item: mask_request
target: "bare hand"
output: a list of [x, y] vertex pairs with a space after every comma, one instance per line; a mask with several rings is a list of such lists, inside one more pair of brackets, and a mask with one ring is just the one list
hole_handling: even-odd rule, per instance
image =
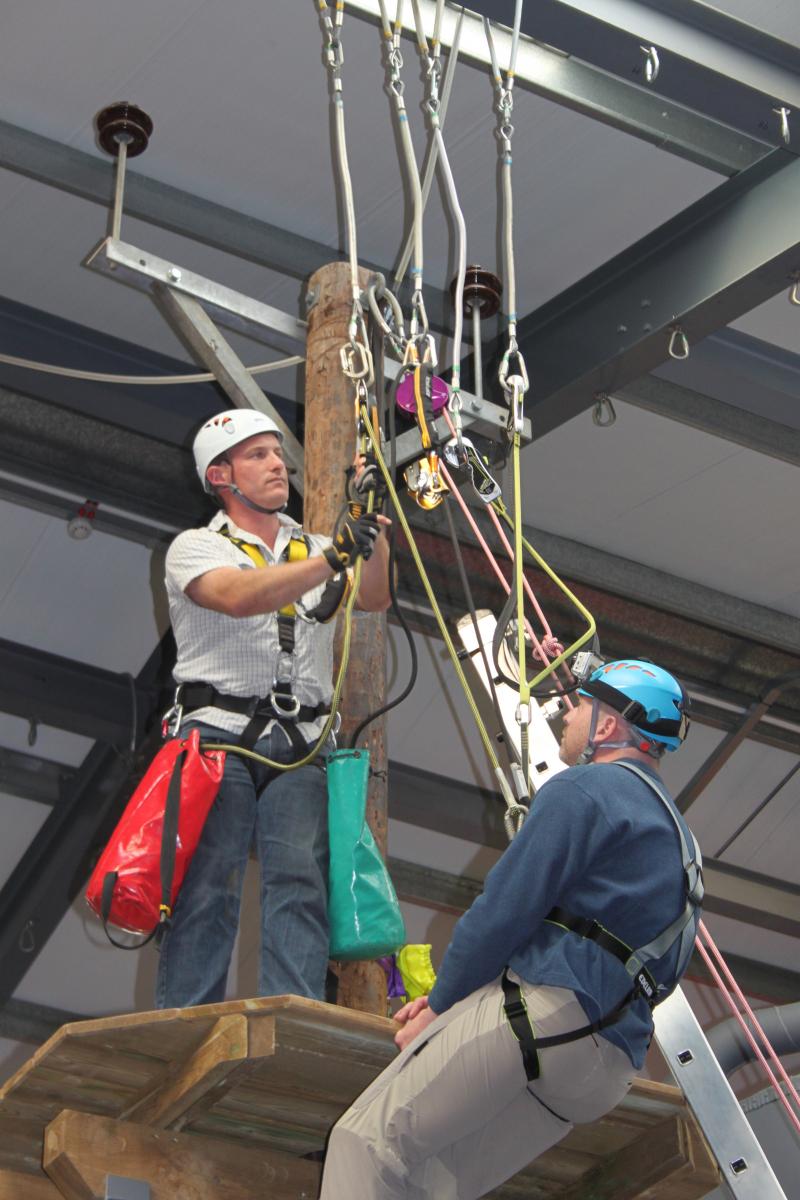
[[[439, 1016], [427, 1003], [427, 997], [421, 997], [425, 1002], [424, 1006], [417, 1007], [416, 1014], [404, 1016], [401, 1023], [402, 1027], [395, 1036], [395, 1043], [401, 1051], [412, 1042]], [[399, 1013], [404, 1013], [418, 1005], [420, 1001], [415, 1001], [411, 1004], [405, 1006]], [[396, 1019], [401, 1015], [397, 1014]]]
[[394, 1015], [394, 1020], [404, 1026], [408, 1021], [414, 1018], [424, 1009], [429, 1007], [429, 1001], [427, 995], [423, 995], [406, 1004], [397, 1011]]

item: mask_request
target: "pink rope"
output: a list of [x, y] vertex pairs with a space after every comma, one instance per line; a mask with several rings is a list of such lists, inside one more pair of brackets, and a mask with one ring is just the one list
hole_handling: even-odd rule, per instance
[[[440, 460], [439, 466], [447, 484], [456, 499], [478, 542], [506, 593], [510, 594], [511, 586], [502, 571], [491, 549], [482, 534], [471, 512], [444, 463]], [[543, 615], [527, 580], [523, 576], [523, 584], [537, 611], [545, 631], [545, 638], [540, 642], [537, 638], [529, 621], [524, 617], [525, 628], [531, 638], [536, 653], [542, 662], [547, 663], [551, 661], [550, 654], [554, 659], [561, 650], [554, 651], [553, 644], [559, 645]], [[572, 708], [573, 704], [568, 695], [564, 694], [564, 701]], [[559, 690], [563, 690], [563, 686], [556, 676], [554, 681]], [[513, 561], [513, 555], [504, 536], [505, 543]]]
[[704, 924], [700, 921], [696, 946], [705, 962], [725, 1001], [740, 1025], [750, 1045], [796, 1128], [800, 1133], [800, 1118], [794, 1111], [743, 1016], [738, 1009], [728, 988], [716, 968], [706, 947], [701, 940], [701, 936], [706, 939], [733, 991], [762, 1040], [780, 1075], [795, 1103], [800, 1107], [800, 1096], [766, 1036], [749, 1003], [736, 982], [722, 955]]

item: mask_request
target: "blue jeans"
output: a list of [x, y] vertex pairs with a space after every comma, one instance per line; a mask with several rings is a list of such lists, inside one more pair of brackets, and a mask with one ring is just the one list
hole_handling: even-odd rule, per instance
[[[225, 997], [227, 976], [237, 930], [244, 877], [251, 846], [255, 840], [261, 876], [261, 947], [258, 995], [294, 994], [323, 1000], [329, 948], [327, 908], [328, 851], [327, 788], [323, 754], [312, 764], [289, 772], [254, 764], [255, 783], [240, 755], [228, 754], [221, 785], [175, 905], [171, 926], [162, 943], [156, 983], [157, 1008], [186, 1007], [222, 1001]], [[277, 726], [256, 744], [255, 751], [278, 762], [288, 762], [297, 757], [282, 730]], [[190, 722], [181, 732], [197, 726], [204, 741], [235, 742], [237, 737], [213, 726]]]

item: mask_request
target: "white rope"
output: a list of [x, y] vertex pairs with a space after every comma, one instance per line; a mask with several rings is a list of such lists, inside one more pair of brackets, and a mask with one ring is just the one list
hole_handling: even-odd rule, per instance
[[429, 95], [425, 106], [430, 118], [433, 146], [438, 152], [438, 162], [442, 169], [450, 208], [455, 222], [458, 236], [457, 261], [458, 265], [456, 290], [454, 334], [452, 348], [452, 358], [450, 411], [455, 415], [458, 429], [460, 406], [460, 358], [463, 329], [463, 296], [466, 267], [466, 226], [441, 129], [441, 103], [438, 86], [441, 67], [439, 38], [444, 7], [444, 0], [437, 0], [434, 25], [434, 34], [429, 50], [423, 29], [420, 9], [417, 0], [412, 0], [417, 30], [418, 45], [424, 57], [427, 70]]
[[[191, 383], [212, 382], [217, 378], [212, 372], [156, 376], [122, 375], [87, 371], [42, 363], [0, 353], [0, 363], [46, 373], [93, 382], [114, 383], [129, 385], [155, 385], [159, 386]], [[245, 368], [251, 376], [296, 366], [304, 362], [304, 357], [297, 355]]]
[[[458, 59], [461, 32], [465, 9], [461, 7], [445, 71], [439, 116], [439, 126], [443, 130]], [[422, 212], [423, 218], [434, 179], [438, 155], [438, 145], [435, 141], [430, 143], [425, 165], [422, 182]], [[411, 256], [414, 234], [413, 228], [407, 236], [406, 241], [395, 272], [393, 286], [397, 289], [402, 282]]]
[[503, 224], [506, 265], [506, 279], [505, 294], [510, 348], [516, 352], [516, 329], [517, 323], [515, 261], [513, 239], [513, 196], [511, 174], [512, 159], [511, 144], [514, 128], [512, 123], [514, 74], [519, 42], [523, 0], [516, 0], [509, 66], [504, 84], [495, 49], [489, 20], [484, 16], [483, 23], [489, 50], [492, 71], [497, 100], [497, 111], [500, 123], [497, 131], [500, 143], [503, 202]]

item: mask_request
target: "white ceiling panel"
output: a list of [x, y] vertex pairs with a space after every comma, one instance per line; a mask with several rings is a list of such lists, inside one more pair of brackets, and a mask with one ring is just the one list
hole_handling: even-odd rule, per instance
[[[167, 615], [163, 587], [163, 551], [154, 552], [145, 547], [96, 532], [83, 542], [69, 538], [64, 521], [48, 518], [35, 549], [0, 601], [0, 637], [115, 671], [138, 673], [166, 628]], [[12, 516], [23, 509], [0, 502], [0, 511], [11, 510]]]
[[527, 523], [751, 601], [798, 614], [797, 594], [800, 589], [800, 526], [797, 521], [797, 481], [796, 468], [620, 402], [617, 423], [607, 429], [595, 426], [588, 411], [524, 450], [522, 459], [524, 472], [523, 503]]
[[755, 25], [758, 29], [796, 45], [800, 45], [800, 25], [796, 0], [761, 0], [757, 4], [752, 0], [715, 0], [714, 7], [747, 23]]

